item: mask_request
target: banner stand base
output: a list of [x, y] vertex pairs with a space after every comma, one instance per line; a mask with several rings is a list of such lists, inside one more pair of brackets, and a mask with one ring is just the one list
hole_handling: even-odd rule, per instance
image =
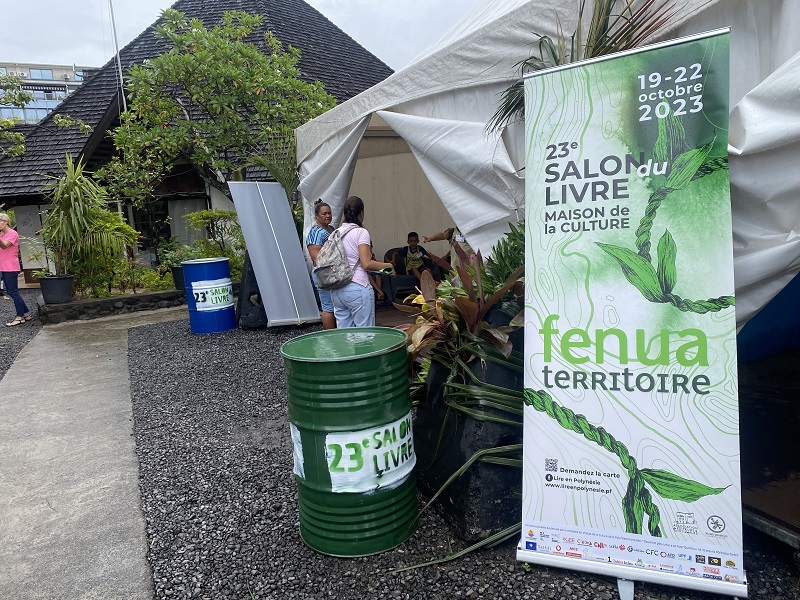
[[617, 582], [620, 600], [634, 600], [634, 581], [620, 578], [618, 578]]

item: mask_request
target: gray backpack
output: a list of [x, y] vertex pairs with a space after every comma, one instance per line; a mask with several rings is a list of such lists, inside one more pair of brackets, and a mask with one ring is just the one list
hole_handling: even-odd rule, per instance
[[354, 270], [349, 264], [342, 241], [345, 236], [358, 226], [354, 226], [341, 233], [339, 229], [332, 232], [317, 254], [317, 265], [313, 270], [317, 280], [318, 287], [325, 290], [336, 289], [343, 287], [350, 283], [354, 274]]

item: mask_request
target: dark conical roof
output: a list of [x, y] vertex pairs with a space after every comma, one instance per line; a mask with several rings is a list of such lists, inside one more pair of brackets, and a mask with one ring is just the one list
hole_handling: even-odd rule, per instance
[[[262, 27], [247, 39], [265, 50], [264, 33], [268, 30], [286, 46], [291, 45], [302, 51], [299, 65], [302, 80], [322, 82], [329, 93], [341, 103], [390, 76], [392, 70], [303, 0], [180, 0], [171, 7], [191, 18], [199, 18], [208, 28], [220, 22], [225, 11], [237, 10], [263, 15]], [[112, 59], [67, 98], [34, 129], [26, 131], [26, 154], [22, 158], [0, 158], [0, 199], [14, 199], [20, 196], [37, 195], [48, 180], [45, 175], [60, 173], [65, 154], [69, 152], [74, 157], [91, 154], [100, 143], [108, 143], [105, 131], [112, 125], [121, 111], [116, 57]], [[119, 52], [123, 71], [167, 51], [169, 44], [156, 36], [151, 25]], [[83, 121], [95, 130], [91, 136], [81, 133], [75, 128], [58, 129], [51, 123], [55, 114], [64, 114]]]

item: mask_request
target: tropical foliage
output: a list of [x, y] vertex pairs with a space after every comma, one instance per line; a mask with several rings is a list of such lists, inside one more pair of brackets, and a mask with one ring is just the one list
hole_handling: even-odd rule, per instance
[[226, 12], [220, 25], [207, 29], [199, 19], [187, 19], [183, 13], [169, 9], [162, 13], [163, 23], [156, 27], [156, 34], [171, 45], [168, 51], [130, 70], [128, 88], [130, 99], [128, 111], [121, 116], [121, 124], [113, 133], [114, 142], [123, 155], [113, 160], [102, 173], [113, 185], [113, 194], [141, 200], [148, 197], [153, 187], [167, 172], [175, 159], [185, 158], [201, 171], [213, 173], [211, 181], [227, 192], [224, 182], [244, 179], [246, 169], [257, 156], [261, 165], [279, 171], [289, 160], [294, 169], [293, 132], [295, 128], [332, 107], [336, 103], [319, 82], [308, 83], [301, 80], [298, 65], [300, 51], [292, 47], [285, 50], [271, 32], [265, 35], [269, 51], [267, 55], [247, 40], [261, 27], [262, 17], [239, 11]]
[[227, 257], [229, 261], [232, 279], [237, 280], [241, 279], [244, 262], [245, 241], [236, 212], [216, 209], [192, 212], [184, 216], [192, 228], [199, 231], [205, 231], [208, 237], [196, 241], [194, 247], [198, 253], [200, 258]]
[[[584, 23], [587, 0], [579, 0], [576, 30], [568, 37], [560, 28], [556, 40], [535, 33], [537, 39], [534, 45], [536, 53], [516, 65], [522, 74], [623, 51], [643, 45], [668, 24], [677, 13], [673, 0], [595, 0], [589, 24]], [[524, 98], [523, 83], [521, 78], [503, 92], [501, 103], [487, 126], [491, 129], [500, 130], [512, 121], [522, 118], [524, 114]]]
[[59, 177], [51, 177], [52, 181], [44, 187], [43, 192], [48, 203], [40, 232], [44, 246], [54, 261], [56, 274], [72, 273], [75, 277], [75, 288], [80, 291], [97, 287], [97, 278], [106, 279], [106, 273], [114, 271], [120, 255], [127, 255], [129, 250], [137, 241], [138, 233], [126, 223], [119, 213], [108, 210], [109, 197], [105, 189], [84, 172], [84, 165], [81, 160], [76, 164], [68, 153], [65, 158], [64, 173]]
[[[463, 265], [458, 267], [438, 287], [427, 271], [423, 273], [419, 293], [406, 299], [407, 305], [395, 305], [403, 311], [417, 311], [416, 323], [399, 327], [407, 331], [409, 353], [415, 365], [422, 365], [427, 369], [427, 358], [431, 363], [426, 375], [444, 372], [442, 399], [447, 407], [445, 412], [430, 410], [435, 401], [425, 396], [425, 392], [434, 388], [416, 380], [412, 381], [412, 395], [430, 415], [441, 414], [441, 437], [452, 411], [469, 418], [506, 425], [514, 429], [522, 427], [523, 393], [522, 386], [510, 388], [485, 382], [475, 374], [476, 366], [485, 362], [495, 363], [520, 374], [523, 368], [522, 348], [514, 348], [510, 335], [522, 325], [522, 304], [518, 294], [524, 269], [524, 224], [512, 228], [493, 249], [490, 257], [485, 263], [479, 252], [468, 256], [455, 246]], [[428, 507], [454, 481], [465, 474], [476, 462], [492, 463], [515, 467], [521, 465], [521, 446], [517, 443], [490, 448], [481, 448], [450, 476], [439, 491], [429, 500]], [[474, 548], [490, 546], [519, 532], [515, 526], [478, 543]], [[448, 451], [444, 448], [435, 448], [432, 455]], [[458, 554], [442, 560], [457, 558]]]
[[[12, 129], [19, 123], [15, 119], [0, 118], [0, 158], [5, 156], [16, 157], [22, 156], [25, 152], [25, 139], [23, 134]], [[17, 107], [21, 108], [33, 100], [33, 94], [22, 89], [22, 79], [16, 76], [0, 75], [0, 105]]]

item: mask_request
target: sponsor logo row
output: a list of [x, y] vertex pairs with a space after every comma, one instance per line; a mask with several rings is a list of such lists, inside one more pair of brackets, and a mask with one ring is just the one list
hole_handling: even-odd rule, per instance
[[[642, 554], [652, 559], [647, 565], [648, 568], [673, 571], [685, 571], [682, 567], [675, 568], [673, 564], [655, 564], [658, 559], [670, 561], [674, 560], [706, 565], [703, 570], [704, 574], [715, 575], [721, 574], [719, 568], [712, 570], [708, 567], [724, 567], [730, 569], [736, 569], [737, 565], [734, 560], [728, 559], [723, 562], [720, 557], [701, 554], [677, 553], [645, 547], [639, 547], [629, 544], [611, 544], [598, 540], [591, 540], [542, 532], [537, 533], [532, 529], [528, 529], [526, 533], [526, 550], [558, 554], [579, 558], [584, 558], [634, 566], [645, 566], [644, 562], [640, 559], [635, 561], [615, 559], [603, 556], [601, 551], [606, 549], [635, 554]], [[695, 572], [694, 567], [689, 572]]]

